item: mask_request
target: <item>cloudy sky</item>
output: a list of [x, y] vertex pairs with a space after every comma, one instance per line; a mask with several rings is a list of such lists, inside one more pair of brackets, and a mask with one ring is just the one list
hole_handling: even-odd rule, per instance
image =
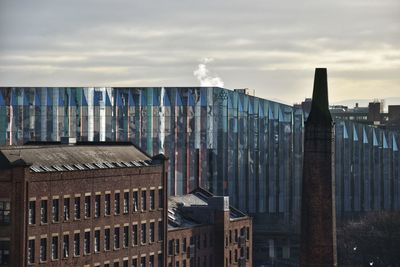
[[346, 0], [260, 1], [215, 0], [111, 1], [107, 0], [33, 1], [0, 0], [0, 86], [197, 86], [203, 83], [223, 84], [227, 88], [255, 88], [257, 96], [293, 103], [311, 96], [314, 67], [328, 67], [330, 98], [332, 102], [348, 99], [400, 97], [400, 0]]

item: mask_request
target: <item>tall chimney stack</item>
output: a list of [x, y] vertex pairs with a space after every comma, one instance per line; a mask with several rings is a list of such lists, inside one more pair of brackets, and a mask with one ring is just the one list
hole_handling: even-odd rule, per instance
[[300, 266], [306, 267], [319, 266], [317, 267], [337, 266], [336, 237], [335, 191], [334, 166], [334, 130], [332, 118], [329, 111], [328, 97], [327, 70], [324, 68], [316, 68], [315, 73], [311, 110], [305, 125], [303, 174], [302, 186], [300, 258]]

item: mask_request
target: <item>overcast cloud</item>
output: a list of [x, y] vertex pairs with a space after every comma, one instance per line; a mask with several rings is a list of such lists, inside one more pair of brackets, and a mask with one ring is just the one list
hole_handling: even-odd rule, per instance
[[288, 103], [294, 103], [311, 96], [313, 73], [315, 67], [328, 67], [331, 101], [355, 98], [400, 97], [400, 0], [388, 0], [284, 1], [218, 1], [214, 0], [192, 1], [175, 0], [153, 1], [78, 1], [14, 1], [0, 0], [0, 86], [198, 86], [201, 82], [194, 73], [204, 61], [209, 74], [222, 80], [225, 88], [249, 88], [256, 89], [256, 95], [271, 99], [280, 99]]

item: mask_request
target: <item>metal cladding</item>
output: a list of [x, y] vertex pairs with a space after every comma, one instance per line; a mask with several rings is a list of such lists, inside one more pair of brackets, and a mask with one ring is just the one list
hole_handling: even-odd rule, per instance
[[[150, 155], [162, 153], [169, 157], [168, 195], [183, 195], [200, 186], [218, 195], [229, 195], [232, 205], [255, 216], [256, 225], [259, 217], [274, 216], [282, 220], [278, 223], [299, 224], [303, 149], [304, 121], [306, 116], [301, 109], [245, 94], [243, 92], [214, 87], [134, 87], [124, 88], [102, 87], [0, 87], [0, 145], [19, 145], [29, 141], [59, 141], [64, 137], [74, 138], [78, 141], [131, 141]], [[398, 133], [350, 121], [336, 120], [335, 125], [335, 167], [337, 216], [344, 217], [368, 211], [400, 209], [400, 137]]]
[[329, 112], [328, 99], [327, 74], [325, 69], [316, 69], [315, 76], [312, 106], [309, 117], [305, 124], [304, 156], [303, 161], [302, 197], [301, 210], [301, 228], [300, 251], [300, 266], [306, 267], [313, 266], [337, 266], [336, 241], [336, 228], [334, 179], [334, 150], [333, 141], [334, 135], [332, 119]]

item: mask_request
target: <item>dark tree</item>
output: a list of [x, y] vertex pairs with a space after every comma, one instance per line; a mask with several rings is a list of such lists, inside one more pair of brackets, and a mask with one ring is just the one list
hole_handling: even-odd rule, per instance
[[340, 225], [337, 230], [338, 238], [338, 256], [339, 266], [388, 266], [393, 267], [400, 266], [400, 212], [379, 212], [372, 213], [356, 221], [348, 221]]

